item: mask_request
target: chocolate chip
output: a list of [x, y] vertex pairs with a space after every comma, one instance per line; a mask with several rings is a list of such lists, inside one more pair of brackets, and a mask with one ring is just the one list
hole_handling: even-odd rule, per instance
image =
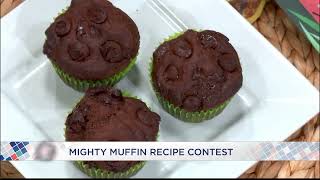
[[190, 43], [185, 40], [181, 39], [179, 39], [175, 44], [173, 50], [174, 54], [180, 57], [187, 58], [189, 58], [192, 54], [193, 50], [191, 45], [190, 44]]
[[188, 111], [192, 111], [190, 112], [197, 111], [201, 108], [201, 104], [202, 104], [200, 99], [196, 96], [190, 96], [186, 97], [183, 101], [183, 108], [187, 110]]
[[120, 90], [116, 89], [111, 89], [110, 91], [112, 99], [113, 98], [119, 100], [123, 100], [122, 92]]
[[66, 35], [70, 32], [71, 28], [71, 24], [68, 20], [64, 19], [62, 20], [58, 20], [55, 24], [55, 31], [57, 35], [61, 37], [61, 36], [65, 36]]
[[102, 56], [104, 59], [105, 60], [112, 63], [116, 63], [122, 61], [123, 59], [122, 50], [120, 44], [114, 41], [106, 41], [100, 48], [100, 52]]
[[98, 88], [91, 88], [86, 91], [86, 95], [92, 97], [98, 101], [107, 105], [109, 105], [113, 103], [117, 103], [119, 102], [113, 100], [123, 101], [123, 97], [121, 92], [120, 90], [108, 87], [100, 87]]
[[179, 73], [177, 68], [173, 65], [169, 65], [166, 69], [164, 73], [165, 73], [164, 76], [165, 76], [167, 80], [169, 80], [173, 81], [178, 79], [179, 77]]
[[69, 56], [70, 56], [72, 60], [82, 62], [80, 61], [84, 61], [90, 54], [90, 53], [89, 49], [87, 45], [79, 42], [75, 42], [77, 43], [74, 43], [68, 46], [68, 50]]
[[141, 108], [137, 110], [136, 114], [138, 118], [142, 123], [146, 125], [151, 126], [155, 124], [154, 121], [160, 121], [160, 118], [158, 114], [157, 116], [157, 114]]
[[159, 57], [160, 57], [166, 54], [169, 50], [169, 46], [167, 45], [163, 45], [159, 47], [156, 52], [156, 56]]
[[218, 48], [216, 49], [222, 54], [234, 54], [235, 52], [235, 51], [232, 46], [229, 42], [225, 41], [226, 42], [222, 42], [220, 43]]
[[218, 45], [218, 43], [213, 34], [214, 33], [210, 33], [209, 31], [204, 31], [200, 33], [200, 38], [201, 44], [202, 44], [204, 48], [211, 48], [215, 49]]
[[228, 37], [227, 37], [223, 34], [219, 32], [214, 32], [215, 36], [216, 37], [222, 40], [223, 41], [228, 42], [229, 41]]
[[235, 57], [231, 54], [225, 54], [221, 56], [220, 57], [218, 63], [220, 67], [226, 71], [231, 72], [233, 72], [237, 67], [237, 61], [236, 57]]
[[208, 76], [208, 79], [213, 82], [224, 82], [226, 80], [225, 77], [223, 70], [219, 67], [212, 73], [212, 74]]
[[107, 13], [103, 8], [95, 7], [91, 7], [93, 8], [89, 9], [87, 14], [90, 21], [91, 21], [97, 24], [100, 24], [105, 22], [107, 18]]
[[85, 128], [86, 124], [86, 120], [84, 116], [84, 115], [80, 109], [75, 109], [72, 113], [68, 115], [67, 121], [66, 123], [68, 127], [69, 127], [72, 132], [80, 132]]

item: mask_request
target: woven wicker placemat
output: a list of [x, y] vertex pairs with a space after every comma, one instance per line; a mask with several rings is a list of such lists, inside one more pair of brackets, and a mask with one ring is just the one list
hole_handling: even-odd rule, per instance
[[[283, 11], [279, 8], [275, 2], [269, 1], [266, 5], [260, 17], [252, 25], [267, 38], [307, 79], [318, 89], [320, 88], [319, 78], [320, 74], [320, 67], [319, 55], [307, 40], [303, 34], [292, 24]], [[258, 163], [246, 171], [240, 178], [284, 178], [288, 177], [299, 178], [320, 178], [320, 161], [267, 161]], [[305, 125], [287, 139], [289, 141], [320, 141], [320, 116], [318, 115], [312, 119]], [[1, 168], [0, 177], [24, 177], [8, 162], [0, 162]], [[22, 0], [1, 0], [1, 17], [18, 5]]]
[[[266, 37], [302, 74], [319, 90], [319, 74], [320, 70], [319, 65], [319, 55], [301, 32], [291, 23], [283, 10], [281, 10], [275, 2], [271, 1], [266, 4], [266, 5], [262, 14], [258, 20], [253, 23], [256, 29]], [[283, 178], [289, 177], [296, 178], [320, 178], [319, 173], [320, 172], [319, 161], [273, 161], [275, 162], [266, 161], [264, 162], [259, 162], [244, 173], [240, 178], [276, 178], [274, 177]], [[320, 120], [319, 115], [312, 119], [305, 125], [287, 139], [289, 141], [315, 141], [319, 142], [320, 136], [319, 128], [320, 126]]]

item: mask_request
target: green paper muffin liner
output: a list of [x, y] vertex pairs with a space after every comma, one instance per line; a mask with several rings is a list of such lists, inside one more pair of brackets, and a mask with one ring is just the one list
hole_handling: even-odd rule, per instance
[[[74, 161], [73, 164], [84, 173], [89, 176], [95, 178], [106, 178], [110, 179], [121, 178], [128, 178], [135, 175], [136, 174], [143, 168], [146, 163], [146, 161], [141, 161], [138, 163], [134, 165], [127, 170], [123, 172], [114, 172], [106, 170], [103, 170], [99, 168], [90, 167], [83, 161]], [[137, 99], [141, 100], [138, 97], [134, 96], [133, 96], [128, 92], [126, 91], [122, 91], [122, 95], [126, 97], [129, 97]], [[156, 138], [157, 139], [158, 139], [160, 135], [159, 136], [159, 131]], [[75, 107], [77, 106], [80, 101], [79, 102], [75, 104], [77, 105]], [[64, 127], [64, 132], [66, 132], [66, 130]], [[147, 105], [148, 108], [150, 109], [151, 108]], [[67, 113], [70, 114], [71, 112]]]
[[[151, 83], [154, 91], [158, 100], [161, 105], [168, 113], [177, 118], [183, 121], [193, 123], [198, 123], [211, 119], [221, 113], [229, 103], [231, 99], [231, 98], [211, 109], [195, 112], [189, 112], [181, 108], [176, 106], [171, 103], [166, 99], [160, 95], [160, 94], [156, 89], [153, 82], [152, 78], [153, 66], [153, 60], [151, 57], [151, 61], [149, 66], [150, 78]], [[178, 37], [184, 33], [185, 32], [178, 32], [174, 34], [165, 39], [160, 45], [167, 41], [169, 41]]]
[[[75, 77], [65, 72], [56, 64], [55, 64], [53, 60], [50, 60], [56, 72], [63, 81], [63, 82], [71, 87], [76, 90], [80, 91], [84, 91], [89, 88], [95, 87], [108, 86], [112, 86], [116, 84], [118, 82], [131, 70], [135, 63], [138, 55], [137, 55], [132, 59], [130, 59], [130, 62], [127, 67], [126, 67], [121, 71], [114, 75], [100, 80], [82, 80]], [[61, 11], [58, 15], [59, 16], [65, 12], [69, 8], [67, 7]]]
[[112, 86], [116, 84], [118, 82], [131, 70], [134, 65], [136, 61], [136, 56], [135, 58], [131, 60], [129, 64], [125, 69], [110, 77], [100, 80], [81, 80], [74, 77], [70, 75], [65, 72], [54, 63], [51, 61], [54, 68], [56, 72], [63, 81], [63, 82], [76, 90], [80, 91], [84, 91], [89, 88], [95, 87], [108, 86]]
[[229, 100], [228, 100], [212, 109], [196, 112], [189, 112], [179, 107], [174, 106], [174, 105], [162, 97], [159, 93], [155, 91], [157, 96], [158, 100], [163, 108], [169, 113], [175, 117], [186, 122], [194, 123], [198, 123], [211, 119], [221, 113], [229, 103], [231, 101]]
[[98, 168], [91, 168], [86, 164], [82, 161], [75, 161], [74, 163], [76, 167], [86, 174], [91, 177], [98, 178], [126, 178], [130, 177], [134, 175], [142, 169], [146, 162], [140, 162], [131, 167], [127, 170], [124, 172], [114, 172], [110, 171], [102, 170]]

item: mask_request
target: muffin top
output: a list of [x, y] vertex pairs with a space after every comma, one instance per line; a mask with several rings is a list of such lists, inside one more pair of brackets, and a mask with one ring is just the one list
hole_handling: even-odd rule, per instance
[[[68, 116], [65, 124], [66, 126], [66, 131], [65, 135], [67, 141], [156, 141], [157, 136], [159, 129], [160, 116], [155, 113], [150, 111], [144, 102], [134, 98], [122, 96], [121, 91], [111, 88], [95, 88], [87, 90], [84, 97], [82, 99]], [[87, 162], [89, 165], [116, 172], [120, 171], [124, 171], [128, 169], [137, 162], [127, 162], [123, 161], [117, 162], [96, 161], [98, 162], [90, 161], [92, 162]]]
[[46, 40], [43, 49], [43, 53], [54, 63], [66, 73], [79, 79], [86, 80], [98, 80], [110, 77], [115, 74], [124, 69], [137, 54], [140, 42], [140, 37], [137, 26], [129, 16], [119, 9], [115, 7], [108, 0], [72, 0], [70, 7], [62, 14], [58, 16], [45, 32], [46, 36]]
[[242, 71], [237, 53], [230, 43], [228, 38], [221, 33], [209, 30], [199, 32], [191, 30], [188, 30], [177, 38], [165, 42], [159, 46], [153, 54], [153, 60], [152, 79], [155, 90], [163, 97], [171, 103], [187, 111], [192, 112], [211, 109], [229, 99], [239, 90], [242, 85]]

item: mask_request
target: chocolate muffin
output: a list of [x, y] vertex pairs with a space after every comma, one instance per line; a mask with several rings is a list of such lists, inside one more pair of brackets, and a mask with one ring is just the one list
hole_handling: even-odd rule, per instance
[[134, 65], [140, 44], [140, 37], [137, 26], [131, 18], [121, 10], [117, 8], [110, 2], [106, 0], [72, 0], [70, 7], [58, 16], [45, 32], [46, 38], [43, 49], [43, 53], [50, 59], [57, 73], [65, 83], [78, 90], [84, 90], [90, 87], [103, 86], [111, 86], [118, 82], [130, 69]]
[[[122, 95], [121, 91], [112, 88], [104, 87], [88, 89], [82, 99], [68, 116], [65, 124], [66, 128], [65, 136], [67, 141], [156, 141], [159, 129], [160, 116], [149, 110], [145, 103], [137, 99], [130, 97], [126, 97]], [[143, 167], [144, 162], [134, 161], [92, 161], [88, 162], [77, 162], [77, 166], [87, 174], [90, 176], [109, 177], [126, 177], [134, 175], [137, 172]], [[94, 171], [94, 174], [90, 173]]]
[[187, 30], [186, 32], [177, 34], [171, 37], [159, 46], [153, 54], [151, 73], [152, 83], [157, 96], [164, 109], [179, 119], [189, 122], [200, 122], [204, 120], [211, 119], [222, 111], [234, 95], [235, 95], [242, 85], [242, 70], [237, 53], [230, 43], [228, 38], [221, 33], [210, 30], [206, 30], [199, 32], [192, 30]]

